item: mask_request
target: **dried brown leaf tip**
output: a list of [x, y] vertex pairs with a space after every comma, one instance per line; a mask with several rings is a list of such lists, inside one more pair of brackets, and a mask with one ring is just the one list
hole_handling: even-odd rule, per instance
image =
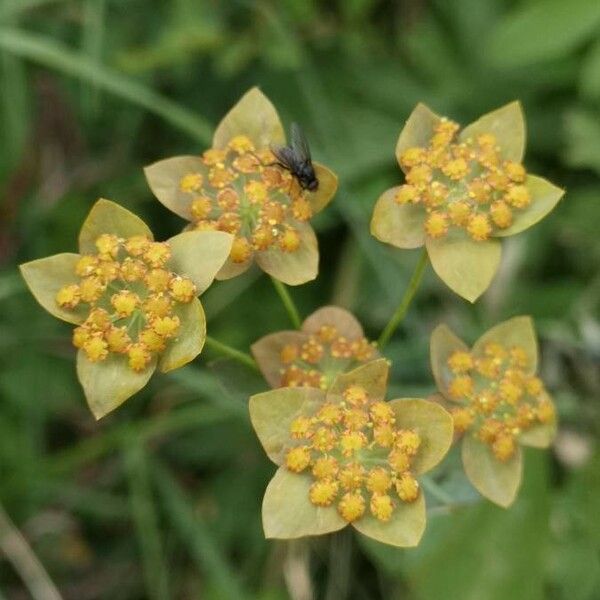
[[271, 144], [280, 144], [285, 140], [282, 126], [275, 108], [257, 88], [252, 88], [226, 116], [216, 130], [213, 146], [198, 157], [190, 156], [176, 157], [157, 162], [145, 170], [152, 191], [164, 205], [190, 221], [190, 229], [223, 231], [234, 235], [234, 240], [228, 262], [217, 276], [222, 279], [233, 277], [247, 270], [255, 260], [264, 271], [290, 285], [296, 285], [315, 278], [318, 270], [318, 250], [316, 238], [309, 224], [310, 219], [330, 201], [337, 188], [337, 177], [318, 162], [314, 164], [319, 186], [315, 191], [304, 190], [294, 176], [279, 163], [271, 150]]
[[366, 339], [361, 325], [351, 313], [339, 307], [327, 306], [318, 310], [307, 318], [299, 331], [283, 331], [268, 335], [257, 341], [252, 347], [252, 352], [265, 378], [272, 387], [313, 387], [323, 389], [329, 388], [336, 376], [380, 357], [373, 343]]
[[454, 406], [450, 408], [456, 433], [463, 437], [463, 459], [466, 472], [473, 484], [482, 494], [498, 504], [506, 506], [513, 501], [520, 483], [522, 466], [519, 446], [547, 447], [555, 436], [556, 416], [554, 405], [541, 380], [536, 374], [537, 360], [537, 344], [531, 320], [526, 317], [516, 317], [495, 327], [482, 336], [470, 350], [445, 325], [440, 326], [433, 332], [431, 342], [431, 356], [434, 375], [440, 391], [448, 402]]
[[520, 104], [515, 101], [484, 116], [461, 131], [457, 123], [437, 115], [421, 104], [415, 108], [400, 135], [396, 149], [398, 162], [405, 175], [406, 183], [385, 192], [376, 204], [371, 225], [372, 233], [380, 240], [400, 248], [414, 248], [426, 244], [434, 269], [449, 287], [472, 302], [487, 288], [497, 269], [500, 258], [500, 246], [496, 238], [517, 234], [533, 225], [551, 211], [564, 193], [542, 178], [528, 174], [522, 163], [525, 141], [525, 126]]
[[61, 254], [20, 265], [22, 273], [35, 298], [53, 315], [77, 325], [73, 332], [73, 344], [78, 350], [78, 373], [92, 411], [98, 419], [144, 386], [157, 366], [163, 371], [169, 371], [190, 361], [201, 351], [205, 337], [205, 314], [197, 296], [206, 289], [227, 258], [233, 238], [226, 233], [184, 233], [165, 242], [154, 241], [150, 230], [137, 216], [108, 200], [100, 200], [93, 207], [81, 230], [80, 239], [80, 254]]
[[419, 399], [384, 401], [389, 365], [381, 358], [338, 377], [328, 393], [315, 389], [281, 389], [253, 396], [249, 402], [252, 422], [269, 456], [280, 468], [268, 488], [263, 505], [263, 523], [268, 537], [288, 538], [334, 531], [350, 524], [366, 535], [396, 546], [414, 546], [420, 540], [425, 524], [425, 505], [417, 476], [435, 466], [447, 452], [452, 438], [452, 422], [448, 413], [438, 404]]

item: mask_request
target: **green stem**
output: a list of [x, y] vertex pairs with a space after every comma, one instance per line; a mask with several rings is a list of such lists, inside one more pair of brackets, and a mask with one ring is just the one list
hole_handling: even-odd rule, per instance
[[380, 349], [383, 349], [404, 318], [419, 286], [423, 276], [428, 260], [427, 250], [424, 248], [402, 299], [393, 315], [381, 334], [377, 343]]
[[275, 278], [271, 277], [274, 286], [284, 306], [293, 325], [297, 329], [299, 329], [301, 325], [301, 319], [298, 310], [285, 285]]
[[258, 368], [256, 363], [250, 355], [225, 344], [207, 335], [206, 340], [206, 346], [210, 348], [251, 368], [256, 370]]

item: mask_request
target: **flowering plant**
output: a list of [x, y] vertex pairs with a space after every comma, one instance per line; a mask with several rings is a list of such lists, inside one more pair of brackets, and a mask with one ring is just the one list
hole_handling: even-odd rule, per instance
[[437, 326], [431, 337], [431, 365], [436, 382], [441, 393], [450, 406], [455, 432], [462, 440], [462, 459], [466, 475], [481, 494], [501, 506], [509, 506], [514, 500], [522, 478], [522, 458], [520, 446], [547, 448], [554, 437], [556, 429], [556, 417], [554, 405], [541, 380], [535, 375], [538, 361], [537, 343], [532, 321], [527, 317], [516, 317], [494, 327], [480, 337], [470, 350], [446, 325]]
[[253, 425], [267, 455], [279, 468], [267, 488], [263, 503], [263, 524], [266, 537], [289, 538], [328, 533], [350, 525], [371, 538], [396, 546], [413, 546], [418, 544], [424, 530], [426, 518], [424, 501], [417, 476], [433, 468], [446, 454], [452, 439], [452, 419], [440, 405], [421, 399], [398, 399], [385, 402], [389, 364], [380, 358], [337, 377], [327, 392], [314, 388], [282, 388], [250, 397], [250, 414]]
[[156, 368], [164, 373], [187, 364], [201, 352], [207, 334], [203, 308], [197, 296], [206, 290], [227, 258], [232, 244], [232, 235], [220, 232], [189, 232], [180, 234], [165, 242], [156, 242], [146, 224], [132, 213], [112, 202], [100, 199], [92, 208], [81, 229], [79, 237], [79, 254], [63, 253], [22, 264], [21, 272], [34, 297], [52, 315], [77, 326], [73, 333], [73, 344], [77, 349], [77, 372], [91, 410], [96, 418], [101, 418], [145, 386]]
[[[440, 395], [431, 400], [410, 397], [385, 401], [390, 365], [381, 355], [411, 305], [428, 261], [424, 253], [398, 306], [376, 342], [369, 342], [360, 323], [349, 311], [333, 306], [322, 307], [302, 321], [285, 284], [299, 285], [317, 277], [319, 263], [318, 243], [308, 221], [328, 204], [337, 190], [337, 176], [305, 155], [316, 176], [307, 190], [292, 165], [278, 162], [285, 135], [275, 107], [256, 87], [243, 96], [216, 128], [211, 147], [200, 156], [179, 156], [153, 163], [145, 171], [150, 188], [162, 204], [189, 222], [182, 233], [160, 243], [140, 218], [107, 199], [96, 202], [80, 230], [79, 254], [65, 253], [21, 264], [21, 272], [36, 299], [50, 314], [75, 325], [72, 341], [77, 350], [77, 374], [94, 417], [103, 417], [147, 384], [154, 371], [169, 372], [194, 360], [207, 341], [216, 350], [262, 373], [271, 390], [249, 397], [250, 420], [265, 451], [278, 468], [264, 495], [262, 518], [266, 537], [287, 539], [334, 532], [349, 525], [370, 538], [405, 548], [419, 544], [426, 523], [426, 505], [421, 483], [428, 481], [433, 496], [438, 484], [421, 476], [443, 460], [455, 436], [461, 440], [465, 474], [481, 494], [505, 508], [515, 500], [522, 474], [521, 446], [548, 447], [556, 431], [555, 408], [537, 373], [537, 344], [531, 318], [517, 317], [490, 329], [470, 349], [443, 324], [431, 336], [431, 364]], [[501, 260], [500, 238], [522, 232], [549, 213], [564, 193], [542, 178], [528, 174], [522, 164], [525, 135], [520, 105], [515, 102], [482, 117], [459, 133], [459, 126], [418, 104], [397, 140], [396, 155], [407, 182], [384, 193], [375, 205], [370, 231], [380, 240], [400, 248], [425, 247], [436, 273], [456, 292], [473, 303], [488, 286]], [[295, 329], [268, 334], [251, 345], [252, 356], [206, 336], [205, 314], [198, 298], [214, 280], [239, 276], [254, 263], [271, 276]]]
[[275, 107], [258, 88], [251, 88], [223, 119], [215, 130], [212, 147], [199, 156], [180, 156], [162, 160], [147, 167], [145, 172], [150, 187], [160, 202], [190, 223], [189, 229], [227, 231], [235, 236], [228, 261], [217, 275], [217, 279], [228, 279], [244, 273], [255, 260], [262, 270], [288, 285], [298, 285], [314, 279], [318, 272], [318, 243], [308, 221], [330, 202], [337, 189], [337, 176], [326, 167], [318, 163], [313, 163], [319, 187], [313, 191], [303, 189], [289, 171], [281, 166], [271, 148], [285, 142], [284, 130]]
[[375, 205], [371, 225], [371, 233], [380, 240], [399, 248], [408, 249], [425, 246], [433, 267], [440, 278], [456, 293], [473, 303], [488, 287], [499, 266], [501, 255], [501, 238], [517, 234], [534, 225], [553, 209], [564, 192], [544, 179], [527, 173], [522, 163], [525, 145], [525, 125], [520, 103], [514, 102], [487, 114], [461, 130], [458, 124], [436, 114], [423, 104], [419, 104], [412, 112], [399, 136], [395, 152], [399, 164], [405, 175], [406, 183], [385, 191]]

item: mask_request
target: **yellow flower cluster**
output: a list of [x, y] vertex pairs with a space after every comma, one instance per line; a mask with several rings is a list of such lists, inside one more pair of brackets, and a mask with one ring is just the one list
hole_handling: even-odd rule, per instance
[[82, 255], [75, 267], [75, 273], [80, 279], [78, 283], [65, 286], [57, 292], [55, 300], [60, 307], [74, 310], [84, 305], [89, 313], [83, 324], [74, 330], [73, 344], [84, 351], [89, 360], [95, 362], [106, 360], [110, 353], [127, 355], [129, 367], [135, 371], [143, 371], [153, 359], [154, 355], [165, 349], [168, 342], [178, 334], [181, 319], [173, 312], [176, 305], [190, 303], [196, 295], [196, 287], [190, 279], [173, 274], [166, 266], [171, 256], [171, 250], [167, 242], [154, 242], [141, 235], [123, 239], [111, 234], [103, 234], [96, 239], [97, 254]]
[[256, 150], [250, 139], [242, 134], [231, 139], [226, 149], [209, 149], [201, 155], [206, 172], [186, 174], [180, 181], [180, 191], [190, 196], [192, 219], [195, 228], [199, 230], [220, 230], [235, 235], [230, 257], [234, 263], [244, 263], [250, 259], [254, 251], [263, 251], [275, 246], [285, 252], [294, 252], [299, 248], [301, 241], [297, 227], [298, 223], [308, 221], [312, 216], [312, 209], [305, 192], [287, 170], [278, 165], [274, 154], [268, 149]]
[[427, 235], [432, 238], [441, 238], [447, 234], [451, 226], [464, 229], [473, 240], [480, 241], [488, 239], [496, 228], [505, 229], [513, 223], [513, 212], [526, 208], [532, 201], [530, 193], [525, 184], [527, 176], [526, 170], [520, 163], [502, 160], [496, 138], [490, 133], [478, 135], [475, 139], [469, 138], [462, 142], [456, 140], [459, 125], [443, 117], [436, 127], [428, 147], [410, 147], [400, 155], [400, 162], [406, 173], [406, 184], [400, 187], [394, 199], [400, 204], [421, 204], [428, 213], [424, 226]]
[[393, 410], [387, 402], [372, 400], [361, 385], [349, 385], [337, 401], [328, 401], [317, 407], [313, 415], [299, 415], [290, 424], [290, 436], [296, 443], [286, 450], [285, 465], [292, 473], [310, 472], [314, 480], [309, 491], [309, 499], [313, 505], [327, 507], [336, 503], [340, 515], [348, 522], [356, 521], [366, 513], [368, 503], [370, 513], [379, 520], [385, 522], [391, 518], [397, 502], [414, 502], [420, 493], [418, 482], [409, 468], [421, 445], [420, 436], [412, 430], [398, 428]]
[[351, 340], [339, 334], [337, 328], [331, 325], [322, 325], [316, 334], [310, 335], [303, 344], [290, 344], [283, 347], [280, 353], [280, 359], [283, 366], [281, 370], [281, 387], [312, 387], [327, 389], [336, 376], [372, 359], [375, 353], [374, 344], [363, 337]]
[[499, 461], [508, 461], [516, 451], [518, 435], [535, 425], [551, 423], [555, 417], [554, 406], [546, 392], [543, 383], [538, 377], [526, 374], [528, 359], [523, 348], [516, 346], [509, 348], [497, 343], [488, 343], [483, 350], [483, 355], [476, 357], [468, 351], [455, 351], [448, 359], [448, 366], [453, 375], [448, 388], [450, 397], [462, 405], [451, 410], [456, 432], [473, 431], [481, 441], [490, 445], [493, 453]]

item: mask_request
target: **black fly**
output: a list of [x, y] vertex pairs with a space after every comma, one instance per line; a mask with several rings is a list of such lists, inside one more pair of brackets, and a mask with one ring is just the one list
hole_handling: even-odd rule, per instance
[[302, 188], [310, 191], [314, 191], [318, 189], [319, 182], [312, 163], [309, 145], [303, 132], [298, 124], [292, 122], [291, 127], [291, 141], [290, 145], [284, 146], [271, 146], [271, 150], [277, 159], [278, 163], [284, 168], [290, 171], [296, 178]]

